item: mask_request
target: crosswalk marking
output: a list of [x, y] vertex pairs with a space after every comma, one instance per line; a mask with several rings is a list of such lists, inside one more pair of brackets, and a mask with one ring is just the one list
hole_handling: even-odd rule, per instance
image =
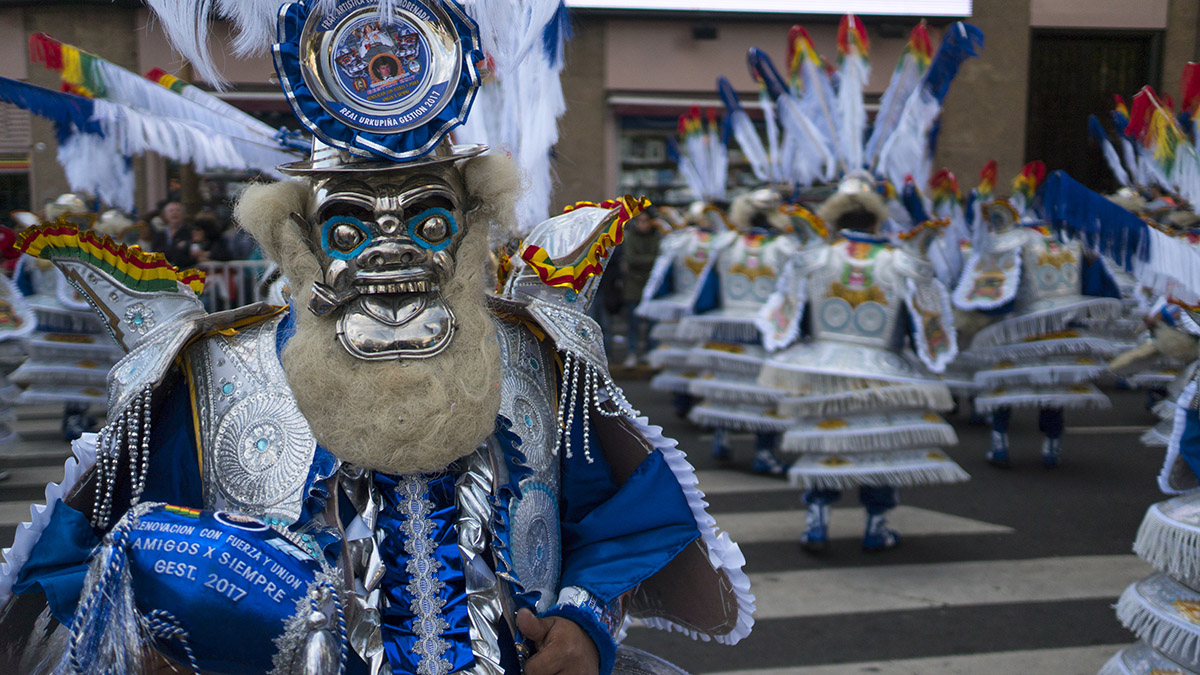
[[0, 487], [10, 488], [23, 487], [44, 487], [47, 483], [61, 481], [64, 474], [64, 468], [62, 462], [58, 462], [50, 466], [16, 467], [9, 470], [11, 474], [10, 478], [0, 484]]
[[799, 494], [797, 488], [790, 486], [786, 478], [759, 475], [730, 470], [700, 470], [695, 473], [699, 482], [698, 487], [707, 495], [739, 493], [752, 493], [790, 490]]
[[1045, 558], [1026, 560], [940, 563], [809, 570], [750, 574], [751, 585], [758, 599], [756, 616], [759, 620], [990, 604], [1116, 598], [1126, 585], [1153, 572], [1149, 565], [1132, 554]]
[[[11, 501], [9, 502], [0, 502], [0, 526], [12, 526], [24, 522], [30, 521], [30, 501]], [[4, 542], [1, 546], [7, 546], [12, 542]], [[41, 499], [37, 501], [32, 503], [41, 503]]]
[[1012, 651], [968, 655], [882, 661], [807, 667], [771, 668], [752, 670], [724, 671], [708, 675], [977, 675], [985, 673], [1095, 673], [1116, 652], [1128, 644]]
[[[798, 505], [796, 509], [781, 511], [747, 512], [722, 512], [715, 515], [718, 526], [729, 533], [734, 540], [741, 544], [786, 541], [797, 541], [805, 526], [805, 511]], [[906, 536], [965, 535], [984, 534], [1010, 534], [1016, 531], [1012, 528], [916, 507], [900, 506], [888, 513], [888, 524]], [[861, 508], [833, 508], [830, 520], [830, 537], [836, 539], [855, 539], [863, 536], [865, 514]]]

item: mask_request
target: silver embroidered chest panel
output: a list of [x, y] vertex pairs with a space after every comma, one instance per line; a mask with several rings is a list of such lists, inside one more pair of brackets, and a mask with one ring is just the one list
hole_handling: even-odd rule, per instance
[[520, 450], [531, 473], [520, 481], [521, 496], [509, 504], [510, 544], [515, 571], [525, 589], [541, 593], [537, 608], [541, 612], [552, 606], [557, 596], [561, 553], [558, 504], [560, 478], [556, 444], [556, 377], [554, 356], [548, 344], [535, 338], [529, 330], [520, 324], [497, 320], [497, 332], [500, 344], [503, 368], [501, 414], [512, 423], [511, 431], [521, 439]]
[[740, 308], [755, 309], [761, 306], [776, 289], [777, 279], [787, 261], [799, 247], [794, 235], [764, 235], [744, 234], [720, 252], [717, 264], [720, 281], [721, 307], [728, 309]]
[[185, 351], [194, 387], [201, 445], [205, 508], [230, 509], [288, 525], [298, 519], [303, 499], [302, 488], [307, 477], [317, 443], [292, 394], [276, 351], [276, 330], [282, 317], [277, 316], [229, 335], [218, 334], [198, 341]]
[[876, 246], [843, 240], [831, 246], [823, 264], [812, 271], [809, 277], [810, 306], [813, 313], [810, 322], [813, 335], [818, 339], [843, 341], [889, 348], [893, 343], [903, 307], [902, 280], [894, 268], [894, 251], [885, 246]]
[[1032, 229], [1024, 230], [1025, 242], [1022, 248], [1023, 262], [1023, 276], [1018, 298], [1020, 303], [1027, 304], [1049, 298], [1079, 294], [1081, 287], [1080, 273], [1081, 247], [1078, 242], [1062, 242]]

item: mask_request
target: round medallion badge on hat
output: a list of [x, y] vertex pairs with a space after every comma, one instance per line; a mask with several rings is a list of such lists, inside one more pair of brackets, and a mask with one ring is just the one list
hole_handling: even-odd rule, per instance
[[302, 0], [280, 7], [277, 42], [272, 49], [277, 73], [290, 105], [301, 122], [324, 144], [354, 155], [401, 162], [416, 160], [431, 152], [452, 129], [466, 119], [481, 81], [475, 63], [482, 58], [477, 25], [454, 0], [399, 0], [389, 16], [381, 16], [377, 4], [368, 0], [339, 0], [333, 4], [316, 0]]

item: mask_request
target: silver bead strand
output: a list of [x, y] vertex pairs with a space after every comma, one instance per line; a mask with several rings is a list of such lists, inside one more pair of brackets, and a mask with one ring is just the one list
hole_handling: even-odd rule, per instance
[[140, 497], [145, 487], [148, 472], [150, 456], [151, 428], [151, 412], [152, 390], [148, 386], [144, 393], [144, 400], [142, 424], [141, 453], [141, 468], [136, 487], [136, 494]]
[[134, 396], [129, 409], [132, 413], [127, 432], [126, 449], [128, 456], [131, 493], [131, 506], [138, 502], [140, 495], [136, 492], [134, 484], [140, 468], [139, 466], [140, 428], [142, 401], [142, 392]]
[[590, 416], [591, 404], [590, 397], [594, 395], [594, 379], [595, 375], [593, 366], [585, 364], [583, 376], [583, 395], [582, 399], [583, 417], [583, 432], [584, 454], [585, 459], [588, 464], [595, 463], [590, 451]]
[[107, 465], [108, 461], [106, 448], [109, 431], [107, 426], [99, 431], [96, 442], [96, 456], [97, 456], [95, 477], [96, 485], [96, 490], [93, 505], [92, 523], [94, 527], [101, 528], [101, 516], [103, 505], [103, 498], [107, 474]]
[[578, 389], [578, 382], [579, 370], [578, 365], [572, 357], [572, 370], [569, 378], [565, 383], [569, 390], [567, 419], [564, 431], [566, 456], [569, 459], [573, 457], [572, 445], [570, 436], [573, 429]]
[[[553, 452], [554, 456], [558, 455], [560, 449], [563, 445], [563, 440], [565, 432], [564, 420], [565, 416], [565, 406], [566, 396], [565, 392], [560, 392], [557, 413], [556, 441]], [[567, 382], [568, 380], [572, 359], [570, 353], [567, 353], [563, 362], [563, 383]]]

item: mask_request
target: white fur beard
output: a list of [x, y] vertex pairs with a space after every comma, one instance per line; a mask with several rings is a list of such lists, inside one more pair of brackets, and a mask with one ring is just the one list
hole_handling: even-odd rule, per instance
[[[454, 461], [471, 453], [493, 430], [500, 403], [500, 355], [495, 329], [483, 295], [487, 239], [486, 227], [469, 229], [457, 255], [456, 275], [441, 287], [443, 296], [456, 317], [457, 331], [448, 348], [436, 357], [369, 362], [351, 356], [336, 338], [337, 311], [319, 319], [306, 310], [298, 310], [297, 329], [281, 355], [291, 389], [317, 440], [343, 462], [392, 474], [426, 473], [444, 470]], [[296, 307], [306, 307], [312, 279], [293, 284], [297, 291]]]

